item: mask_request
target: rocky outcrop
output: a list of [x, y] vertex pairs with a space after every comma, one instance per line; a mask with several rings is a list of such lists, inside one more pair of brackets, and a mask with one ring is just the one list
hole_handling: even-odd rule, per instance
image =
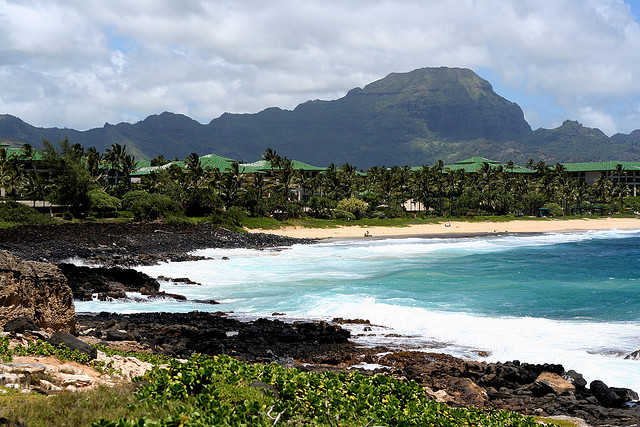
[[75, 309], [71, 290], [67, 284], [65, 277], [55, 265], [39, 262], [25, 261], [5, 251], [0, 251], [0, 325], [4, 325], [8, 322], [21, 316], [25, 316], [32, 320], [34, 324], [43, 329], [74, 332], [76, 325]]
[[129, 267], [139, 265], [152, 265], [171, 260], [175, 262], [202, 259], [203, 257], [189, 254], [190, 251], [207, 248], [253, 248], [258, 249], [292, 245], [298, 243], [311, 243], [311, 239], [298, 239], [259, 233], [241, 233], [219, 228], [209, 224], [103, 223], [68, 223], [52, 226], [40, 226], [34, 225], [13, 227], [9, 230], [0, 229], [0, 249], [7, 250], [23, 259], [50, 262], [59, 262], [76, 257], [82, 258], [88, 263], [111, 267]]
[[66, 263], [62, 263], [58, 266], [65, 276], [72, 291], [74, 299], [88, 300], [92, 300], [92, 294], [96, 293], [111, 298], [126, 298], [126, 292], [138, 292], [144, 294], [154, 294], [159, 291], [160, 286], [158, 281], [143, 273], [130, 268], [108, 267], [96, 267], [78, 266]]
[[176, 356], [187, 357], [194, 353], [213, 354], [229, 354], [247, 361], [277, 361], [283, 358], [302, 358], [307, 360], [324, 353], [334, 353], [341, 344], [347, 344], [350, 332], [338, 326], [320, 322], [316, 323], [310, 322], [288, 323], [277, 320], [260, 319], [249, 322], [243, 322], [220, 315], [200, 312], [185, 313], [149, 313], [127, 314], [102, 313], [95, 315], [79, 315], [80, 333], [84, 338], [90, 336], [113, 343], [128, 340], [136, 341], [150, 350]]

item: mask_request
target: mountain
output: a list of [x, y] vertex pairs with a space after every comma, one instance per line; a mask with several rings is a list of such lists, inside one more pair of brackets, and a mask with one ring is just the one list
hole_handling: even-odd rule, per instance
[[84, 131], [54, 128], [36, 128], [11, 115], [0, 116], [0, 140], [14, 144], [28, 142], [37, 148], [42, 146], [42, 138], [57, 142], [66, 135], [72, 142], [103, 151], [114, 143], [127, 144], [127, 150], [140, 158], [151, 158], [161, 154], [168, 158], [183, 158], [193, 151], [202, 154], [213, 153], [244, 161], [254, 161], [270, 147], [282, 155], [316, 165], [351, 163], [362, 169], [374, 165], [420, 165], [442, 160], [447, 163], [474, 156], [482, 156], [502, 161], [512, 160], [523, 163], [530, 158], [550, 163], [570, 161], [640, 160], [640, 129], [628, 135], [617, 134], [610, 138], [599, 130], [585, 127], [574, 121], [566, 121], [558, 128], [532, 130], [518, 105], [494, 93], [491, 84], [468, 69], [442, 67], [420, 69], [405, 73], [393, 73], [364, 87], [350, 90], [344, 97], [332, 101], [313, 100], [300, 104], [293, 110], [270, 108], [254, 114], [224, 114], [204, 126], [186, 116], [167, 112], [150, 116], [136, 124], [122, 123]]

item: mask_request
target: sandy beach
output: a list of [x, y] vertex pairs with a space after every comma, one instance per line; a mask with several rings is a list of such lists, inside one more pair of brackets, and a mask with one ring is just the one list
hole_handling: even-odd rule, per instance
[[320, 228], [286, 227], [276, 230], [248, 230], [252, 232], [259, 232], [283, 236], [301, 238], [330, 239], [344, 239], [365, 238], [364, 234], [368, 231], [372, 238], [389, 237], [430, 236], [456, 237], [503, 233], [535, 233], [566, 232], [617, 229], [640, 229], [640, 218], [597, 218], [599, 219], [541, 220], [518, 220], [506, 222], [468, 222], [448, 221], [437, 224], [420, 224], [401, 227], [378, 227], [344, 226], [333, 228]]

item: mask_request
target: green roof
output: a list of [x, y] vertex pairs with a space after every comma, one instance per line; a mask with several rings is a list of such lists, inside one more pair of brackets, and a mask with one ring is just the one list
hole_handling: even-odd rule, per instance
[[[223, 157], [213, 154], [207, 154], [199, 158], [200, 165], [204, 168], [214, 168], [223, 172], [235, 162], [235, 160]], [[137, 162], [141, 165], [130, 175], [135, 176], [146, 175], [168, 169], [172, 165], [176, 165], [182, 168], [187, 167], [183, 161], [173, 161], [161, 166], [151, 166], [148, 161], [146, 165], [141, 162]]]
[[[23, 149], [21, 148], [15, 148], [1, 147], [4, 148], [7, 154], [7, 158], [16, 157], [18, 157], [23, 155]], [[40, 161], [44, 159], [44, 158], [41, 152], [33, 148], [32, 153], [30, 160], [36, 161]]]
[[213, 154], [208, 154], [200, 157], [200, 165], [205, 169], [209, 167], [217, 169], [223, 172], [233, 164], [236, 160], [231, 159], [223, 157]]
[[[452, 164], [443, 166], [443, 171], [445, 174], [447, 170], [454, 171], [464, 170], [467, 173], [477, 173], [483, 166], [486, 162], [492, 168], [502, 167], [504, 171], [516, 173], [535, 173], [535, 171], [515, 164], [511, 167], [493, 160], [482, 157], [472, 157], [467, 159], [456, 162]], [[423, 167], [412, 167], [412, 171], [418, 171]]]
[[[267, 171], [272, 170], [277, 170], [278, 168], [273, 166], [270, 161], [264, 160], [260, 160], [252, 163], [244, 163], [239, 165], [242, 173], [254, 173]], [[315, 171], [323, 171], [327, 168], [313, 166], [296, 160], [292, 160], [293, 168], [294, 170]]]
[[137, 160], [135, 164], [135, 169], [143, 168], [146, 167], [150, 167], [151, 165], [150, 161], [144, 160]]
[[593, 162], [571, 163], [562, 163], [568, 172], [590, 172], [611, 171], [615, 171], [618, 164], [621, 164], [624, 170], [629, 171], [635, 171], [640, 170], [640, 162], [632, 162], [610, 161], [606, 161], [604, 162]]
[[452, 171], [463, 170], [467, 173], [476, 173], [482, 169], [484, 163], [488, 163], [491, 168], [496, 168], [501, 166], [505, 172], [522, 173], [535, 173], [535, 171], [514, 164], [513, 167], [509, 167], [505, 164], [501, 164], [497, 162], [490, 163], [485, 161], [478, 163], [469, 163], [457, 162], [451, 165], [445, 165], [443, 168], [444, 170], [448, 169]]

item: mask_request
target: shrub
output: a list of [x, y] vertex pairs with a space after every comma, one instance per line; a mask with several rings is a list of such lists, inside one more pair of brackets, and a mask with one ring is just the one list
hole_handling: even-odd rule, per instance
[[348, 212], [344, 210], [337, 209], [332, 212], [333, 219], [339, 219], [354, 220], [356, 219], [355, 215], [350, 212]]
[[366, 213], [368, 209], [368, 204], [362, 200], [354, 198], [349, 198], [340, 200], [337, 205], [337, 209], [351, 213], [357, 219], [362, 218]]
[[239, 229], [243, 221], [248, 216], [246, 212], [240, 208], [235, 206], [231, 206], [228, 210], [221, 212], [217, 212], [213, 214], [209, 217], [209, 221], [214, 225], [225, 228], [230, 229]]
[[[274, 363], [267, 365], [249, 365], [225, 355], [210, 358], [197, 355], [185, 363], [170, 362], [166, 367], [156, 369], [147, 373], [136, 393], [138, 399], [151, 407], [162, 406], [176, 402], [183, 403], [170, 418], [147, 420], [123, 419], [94, 423], [95, 427], [106, 427], [238, 425], [266, 426], [281, 425], [347, 426], [384, 425], [422, 426], [427, 425], [451, 426], [464, 425], [535, 427], [536, 423], [533, 418], [502, 411], [486, 411], [473, 408], [452, 408], [433, 400], [429, 400], [422, 387], [413, 381], [403, 381], [383, 375], [364, 375], [359, 372], [302, 372], [296, 369], [287, 369]], [[262, 392], [249, 385], [258, 381], [264, 385]]]
[[144, 221], [153, 220], [171, 215], [177, 215], [180, 211], [179, 204], [167, 196], [155, 193], [152, 194], [139, 190], [127, 192], [123, 197], [122, 202], [123, 208], [132, 212], [136, 221]]
[[88, 192], [89, 200], [89, 208], [91, 213], [97, 217], [107, 217], [114, 216], [115, 212], [121, 207], [121, 202], [118, 198], [111, 196], [101, 189], [95, 189]]
[[222, 212], [224, 208], [224, 203], [220, 196], [211, 192], [210, 190], [202, 188], [197, 189], [187, 192], [184, 196], [184, 206], [185, 214], [190, 217], [211, 215], [217, 213]]
[[546, 204], [545, 203], [544, 207], [549, 209], [550, 215], [555, 217], [564, 215], [564, 212], [560, 206], [556, 203], [551, 202]]
[[320, 218], [327, 218], [331, 217], [331, 210], [337, 206], [336, 202], [330, 199], [322, 197], [314, 196], [309, 199], [308, 205], [310, 212], [313, 217]]
[[54, 220], [47, 216], [41, 214], [31, 207], [12, 201], [0, 202], [0, 221], [15, 224], [50, 224], [54, 222]]

